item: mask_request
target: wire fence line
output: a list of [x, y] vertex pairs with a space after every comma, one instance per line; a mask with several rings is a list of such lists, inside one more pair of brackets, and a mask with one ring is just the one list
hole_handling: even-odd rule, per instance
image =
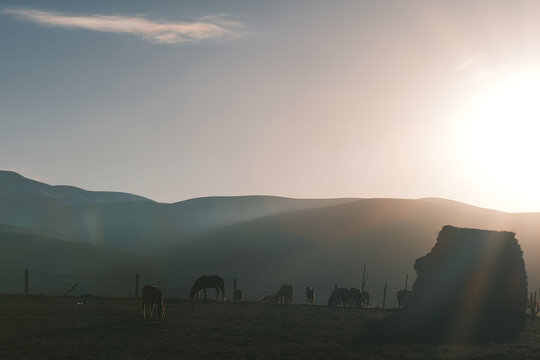
[[[152, 274], [122, 274], [100, 275], [77, 275], [61, 274], [28, 269], [0, 269], [0, 294], [26, 294], [63, 295], [68, 294], [77, 296], [84, 295], [114, 297], [133, 297], [140, 296], [141, 288], [145, 285], [150, 284], [160, 286], [166, 298], [187, 298], [192, 285], [199, 275], [179, 276]], [[233, 284], [236, 279], [237, 289], [243, 290], [245, 301], [255, 301], [277, 293], [283, 282], [272, 280], [260, 280], [237, 278], [225, 278], [226, 297], [232, 300], [233, 296]], [[326, 305], [329, 297], [335, 286], [342, 287], [352, 287], [348, 284], [311, 281], [292, 281], [287, 283], [293, 286], [293, 302], [297, 304], [307, 304], [306, 285], [312, 286], [316, 293], [315, 305]], [[370, 307], [382, 307], [384, 298], [385, 308], [394, 308], [398, 307], [396, 294], [401, 288], [387, 286], [385, 292], [385, 286], [373, 286], [368, 283], [364, 289], [370, 293]], [[208, 289], [208, 297], [212, 298], [217, 295], [213, 289]]]

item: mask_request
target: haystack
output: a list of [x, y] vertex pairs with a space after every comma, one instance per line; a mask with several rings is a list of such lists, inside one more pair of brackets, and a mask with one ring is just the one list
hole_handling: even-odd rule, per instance
[[454, 339], [474, 339], [488, 335], [506, 334], [520, 327], [524, 320], [527, 301], [527, 279], [522, 251], [514, 233], [503, 231], [492, 231], [444, 226], [438, 236], [437, 241], [430, 253], [416, 260], [414, 268], [417, 272], [417, 278], [413, 286], [414, 294], [408, 303], [407, 318], [421, 327]]

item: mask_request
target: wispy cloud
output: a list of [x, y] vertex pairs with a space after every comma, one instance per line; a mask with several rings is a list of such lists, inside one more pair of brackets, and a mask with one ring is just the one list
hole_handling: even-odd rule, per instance
[[104, 32], [131, 34], [137, 35], [147, 40], [159, 43], [175, 43], [200, 41], [210, 39], [220, 39], [240, 36], [240, 22], [228, 20], [222, 16], [207, 16], [192, 22], [162, 22], [149, 20], [142, 16], [102, 15], [98, 14], [88, 15], [77, 15], [21, 8], [12, 8], [3, 10], [5, 14], [10, 14], [22, 20], [30, 21], [41, 25], [74, 29], [81, 29]]

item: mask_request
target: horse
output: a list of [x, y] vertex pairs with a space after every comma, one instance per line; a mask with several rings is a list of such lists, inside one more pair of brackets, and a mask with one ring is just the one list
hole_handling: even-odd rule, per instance
[[166, 318], [164, 310], [165, 310], [164, 299], [163, 295], [159, 287], [151, 285], [147, 285], [142, 288], [142, 302], [143, 316], [145, 320], [152, 319], [152, 313], [156, 304], [160, 314], [160, 318], [163, 320]]
[[347, 307], [349, 303], [350, 299], [350, 294], [348, 289], [346, 288], [338, 288], [337, 290], [336, 288], [338, 302], [338, 306], [340, 306]]
[[354, 307], [359, 308], [362, 306], [363, 298], [363, 293], [361, 289], [357, 288], [350, 288], [349, 291], [349, 296], [351, 304]]
[[404, 289], [397, 291], [398, 308], [401, 308], [399, 309], [406, 307], [408, 299], [412, 294], [412, 290]]
[[217, 293], [216, 300], [219, 300], [220, 290], [222, 295], [222, 300], [225, 301], [225, 287], [223, 278], [216, 275], [212, 275], [208, 276], [207, 275], [203, 275], [197, 279], [193, 285], [190, 292], [189, 299], [193, 300], [195, 298], [200, 299], [200, 291], [204, 289], [204, 294], [205, 302], [207, 299], [207, 289], [211, 288], [215, 289]]
[[349, 290], [346, 288], [334, 288], [328, 300], [328, 306], [340, 307], [341, 306], [347, 306], [348, 303], [350, 299]]
[[288, 304], [292, 304], [293, 302], [293, 289], [292, 285], [283, 284], [280, 288], [277, 294], [276, 295], [278, 304], [279, 303]]
[[315, 291], [310, 285], [306, 286], [306, 290], [307, 302], [309, 304], [314, 304], [315, 302]]

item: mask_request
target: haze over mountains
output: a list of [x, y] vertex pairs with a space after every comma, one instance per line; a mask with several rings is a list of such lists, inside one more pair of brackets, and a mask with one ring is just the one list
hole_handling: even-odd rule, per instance
[[370, 284], [378, 286], [386, 281], [397, 287], [401, 286], [404, 273], [413, 274], [412, 266], [416, 258], [425, 255], [434, 244], [438, 231], [445, 225], [514, 231], [523, 249], [529, 278], [529, 287], [537, 288], [540, 283], [540, 225], [540, 213], [509, 213], [476, 207], [444, 199], [317, 199], [309, 200], [262, 196], [218, 197], [198, 198], [170, 204], [160, 203], [138, 196], [124, 193], [87, 191], [69, 186], [53, 186], [31, 180], [9, 171], [0, 171], [0, 267], [34, 268], [38, 270], [72, 274], [92, 274], [114, 272], [140, 272], [186, 274], [218, 273], [224, 276], [263, 280], [295, 281], [302, 280], [333, 282], [358, 286], [363, 263], [368, 267]]

